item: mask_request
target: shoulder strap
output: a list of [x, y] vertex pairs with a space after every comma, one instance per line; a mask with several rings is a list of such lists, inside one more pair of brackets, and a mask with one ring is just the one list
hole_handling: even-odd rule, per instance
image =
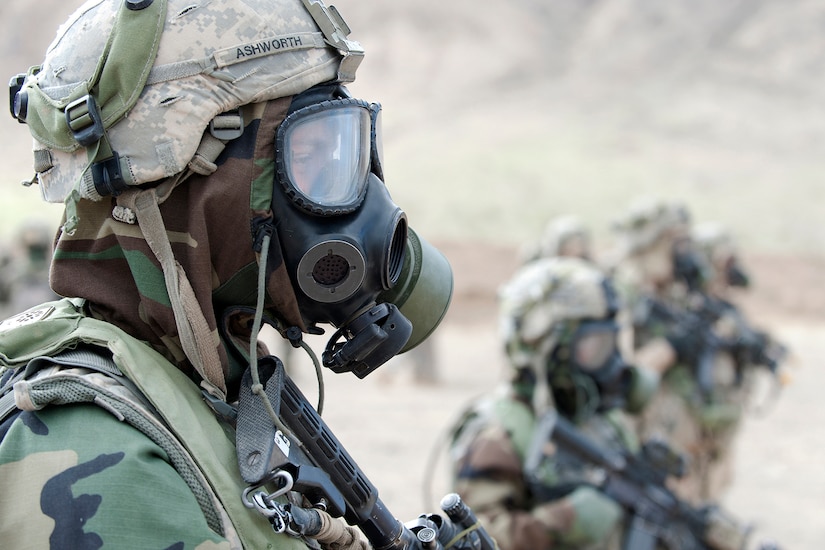
[[63, 352], [53, 357], [39, 357], [31, 360], [13, 385], [13, 402], [17, 409], [33, 411], [49, 406], [76, 403], [93, 403], [107, 410], [120, 420], [128, 423], [148, 437], [164, 450], [173, 466], [191, 489], [203, 512], [211, 529], [231, 540], [235, 538], [234, 529], [221, 512], [217, 497], [182, 442], [168, 429], [158, 416], [156, 411], [140, 393], [134, 384], [125, 378], [113, 361], [107, 349], [91, 346], [82, 346], [77, 349]]
[[[246, 486], [239, 473], [235, 445], [204, 400], [202, 392], [193, 381], [149, 346], [112, 325], [83, 315], [80, 304], [67, 299], [32, 309], [22, 318], [0, 325], [0, 363], [13, 368], [15, 378], [2, 385], [2, 390], [12, 396], [9, 412], [15, 410], [13, 393], [21, 393], [21, 398], [31, 402], [30, 408], [62, 403], [54, 397], [67, 388], [111, 412], [165, 430], [161, 435], [185, 454], [180, 457], [180, 465], [191, 473], [193, 483], [203, 485], [192, 490], [208, 490], [215, 500], [212, 505], [220, 517], [214, 519], [238, 534], [245, 548], [265, 548], [273, 544], [280, 549], [306, 549], [306, 543], [300, 539], [274, 533], [266, 519], [246, 508], [241, 497]], [[127, 380], [137, 389], [131, 391], [123, 384], [113, 382]], [[118, 402], [126, 397], [129, 405], [123, 409]], [[19, 392], [10, 392], [14, 382], [18, 383]], [[102, 357], [91, 357], [83, 352], [91, 351]], [[79, 367], [81, 357], [91, 362]], [[37, 380], [25, 380], [26, 371]], [[63, 353], [80, 348], [81, 354]], [[151, 403], [151, 409], [138, 395]]]

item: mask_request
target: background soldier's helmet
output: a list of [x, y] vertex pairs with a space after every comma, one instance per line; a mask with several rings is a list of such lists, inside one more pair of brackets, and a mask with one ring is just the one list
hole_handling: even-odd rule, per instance
[[528, 262], [543, 258], [559, 256], [569, 256], [587, 259], [592, 258], [591, 241], [591, 232], [577, 216], [565, 215], [551, 220], [547, 223], [539, 240], [527, 248], [523, 254], [524, 261]]
[[605, 319], [615, 312], [606, 290], [605, 276], [597, 268], [578, 258], [557, 257], [541, 259], [526, 265], [508, 282], [499, 290], [500, 318], [500, 328], [508, 357], [515, 368], [533, 367], [537, 362], [543, 363], [559, 341], [566, 323], [583, 319]]
[[662, 200], [650, 198], [643, 198], [632, 203], [629, 209], [618, 219], [612, 225], [618, 240], [624, 256], [638, 255], [663, 240], [675, 241], [680, 238], [689, 236], [691, 217], [686, 206], [679, 202]]
[[711, 280], [720, 282], [725, 285], [745, 287], [749, 286], [749, 277], [742, 265], [738, 253], [738, 246], [731, 232], [723, 225], [717, 222], [702, 222], [694, 227], [691, 231], [691, 235], [695, 248], [701, 255], [704, 262], [709, 268], [709, 276]]

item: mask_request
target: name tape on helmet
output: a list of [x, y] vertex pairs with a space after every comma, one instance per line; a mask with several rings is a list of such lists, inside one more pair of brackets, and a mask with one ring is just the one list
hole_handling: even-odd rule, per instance
[[303, 33], [295, 33], [268, 38], [234, 46], [220, 50], [215, 51], [213, 55], [216, 66], [220, 68], [237, 63], [284, 52], [302, 50], [314, 48], [324, 48], [326, 44], [321, 33], [307, 32]]

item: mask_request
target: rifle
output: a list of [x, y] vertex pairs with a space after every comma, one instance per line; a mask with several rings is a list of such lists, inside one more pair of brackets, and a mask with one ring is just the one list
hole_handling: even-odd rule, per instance
[[713, 325], [719, 318], [721, 311], [711, 307], [702, 307], [697, 310], [685, 308], [678, 309], [669, 306], [657, 299], [647, 298], [643, 304], [646, 319], [653, 320], [667, 326], [671, 334], [678, 338], [686, 336], [694, 341], [696, 349], [690, 350], [692, 357], [687, 358], [688, 364], [694, 371], [701, 396], [705, 400], [709, 399], [713, 389], [713, 380], [712, 376], [714, 360], [717, 353], [727, 349], [732, 349], [732, 343], [717, 336], [713, 330]]
[[603, 448], [588, 438], [567, 420], [551, 409], [540, 418], [525, 464], [526, 479], [535, 489], [534, 494], [540, 495], [550, 488], [543, 487], [536, 474], [543, 455], [544, 444], [551, 440], [560, 448], [602, 471], [601, 481], [591, 485], [613, 500], [625, 510], [628, 516], [623, 546], [627, 550], [652, 550], [658, 548], [673, 550], [741, 550], [745, 545], [750, 530], [739, 526], [737, 522], [714, 506], [697, 508], [678, 498], [666, 485], [666, 479], [671, 475], [680, 476], [683, 465], [682, 459], [662, 442], [654, 441], [646, 443], [639, 454], [634, 454]]
[[737, 326], [737, 338], [728, 344], [735, 356], [740, 369], [750, 366], [760, 366], [766, 368], [773, 376], [778, 376], [779, 365], [786, 359], [788, 351], [784, 345], [772, 339], [768, 333], [756, 329], [750, 325], [739, 310], [731, 303], [721, 299], [705, 298], [703, 306], [710, 311], [718, 318], [727, 315], [732, 316]]
[[[359, 527], [375, 550], [406, 550], [454, 548], [458, 550], [498, 550], [495, 542], [478, 522], [471, 509], [454, 493], [446, 495], [440, 503], [444, 515], [424, 514], [404, 525], [389, 511], [378, 495], [378, 491], [286, 373], [280, 360], [273, 356], [260, 358], [258, 369], [267, 397], [284, 425], [276, 426], [264, 410], [264, 400], [251, 393], [252, 380], [249, 368], [245, 374], [240, 395], [237, 419], [237, 445], [241, 474], [250, 486], [244, 493], [245, 505], [256, 508], [267, 516], [276, 531], [294, 534], [308, 533], [302, 508], [277, 503], [276, 498], [293, 490], [299, 491], [312, 507], [322, 509], [334, 517], [343, 517], [349, 524]], [[260, 488], [269, 483], [276, 484], [276, 490], [269, 494]]]
[[[707, 400], [710, 396], [713, 386], [712, 374], [715, 354], [719, 352], [726, 352], [731, 354], [735, 362], [736, 370], [736, 383], [741, 385], [747, 369], [756, 368], [765, 368], [772, 376], [774, 383], [773, 397], [777, 395], [782, 386], [782, 378], [778, 369], [786, 358], [788, 353], [787, 347], [773, 339], [768, 333], [753, 328], [738, 309], [728, 301], [703, 294], [696, 294], [695, 307], [678, 310], [653, 299], [648, 299], [645, 304], [647, 315], [669, 326], [674, 333], [695, 334], [698, 350], [692, 365], [695, 373], [701, 397]], [[732, 318], [736, 326], [736, 335], [732, 338], [724, 338], [717, 336], [713, 329], [714, 324], [722, 317]], [[763, 403], [757, 408], [765, 408]]]

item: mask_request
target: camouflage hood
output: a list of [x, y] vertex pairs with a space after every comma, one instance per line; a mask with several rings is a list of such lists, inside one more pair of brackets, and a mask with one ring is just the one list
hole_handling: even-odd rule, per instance
[[[229, 143], [217, 161], [218, 169], [211, 176], [193, 176], [175, 189], [159, 207], [174, 257], [191, 285], [211, 335], [211, 348], [219, 356], [222, 373], [228, 374], [227, 351], [218, 337], [217, 328], [225, 305], [255, 305], [257, 263], [250, 226], [251, 218], [269, 216], [274, 165], [274, 134], [290, 103], [289, 97], [245, 108], [248, 123], [242, 137]], [[187, 372], [192, 366], [183, 347], [161, 264], [140, 229], [118, 204], [128, 192], [117, 199], [78, 202], [78, 212], [81, 222], [73, 236], [64, 231], [57, 242], [51, 273], [52, 286], [60, 295], [87, 298], [92, 316], [110, 322], [150, 344]], [[271, 258], [267, 292], [274, 300], [269, 303], [288, 322], [300, 325], [300, 318], [287, 276], [278, 258]], [[225, 296], [224, 303], [213, 304], [213, 297]]]

